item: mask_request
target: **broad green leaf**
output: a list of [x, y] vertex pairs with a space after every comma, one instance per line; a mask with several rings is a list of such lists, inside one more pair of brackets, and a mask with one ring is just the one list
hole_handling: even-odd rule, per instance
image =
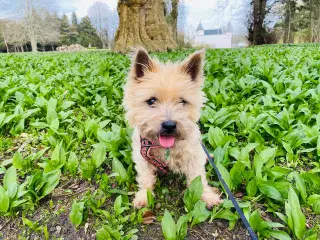
[[257, 187], [257, 183], [255, 178], [254, 178], [247, 184], [246, 191], [249, 197], [254, 197], [256, 194], [258, 189]]
[[235, 214], [230, 211], [230, 209], [224, 209], [220, 211], [214, 215], [212, 219], [218, 219], [233, 220], [237, 220], [239, 217]]
[[314, 195], [309, 196], [308, 201], [308, 205], [312, 206], [312, 208], [315, 214], [320, 214], [320, 195], [316, 194], [312, 194]]
[[75, 153], [74, 152], [70, 152], [67, 164], [67, 168], [68, 168], [71, 174], [76, 174], [78, 169], [79, 161]]
[[128, 176], [127, 173], [127, 172], [123, 166], [123, 164], [118, 160], [114, 158], [112, 162], [112, 169], [114, 173], [118, 173], [119, 175], [116, 177], [117, 181], [121, 183], [126, 181]]
[[154, 198], [152, 193], [148, 188], [147, 192], [147, 196], [148, 204], [147, 206], [150, 208], [154, 208]]
[[3, 180], [4, 184], [4, 188], [7, 192], [9, 198], [12, 199], [14, 198], [17, 192], [18, 187], [17, 178], [16, 168], [13, 166], [9, 168], [6, 173]]
[[187, 190], [185, 191], [183, 201], [187, 211], [190, 212], [193, 208], [196, 203], [200, 200], [203, 192], [203, 186], [201, 180], [201, 176], [198, 176], [192, 180]]
[[306, 202], [307, 194], [306, 188], [303, 178], [301, 178], [300, 174], [297, 172], [294, 173], [295, 183], [296, 187], [300, 193], [301, 196], [303, 200], [303, 202]]
[[96, 232], [96, 236], [97, 240], [102, 240], [111, 239], [109, 232], [104, 228], [101, 228]]
[[45, 183], [42, 188], [41, 190], [41, 194], [40, 198], [42, 198], [46, 196], [53, 191], [58, 184], [60, 179], [61, 173], [60, 169], [48, 173], [44, 173], [43, 176], [43, 180]]
[[188, 226], [189, 216], [187, 215], [183, 215], [182, 217], [181, 215], [177, 222], [176, 226], [177, 230], [177, 239], [182, 240], [186, 238], [187, 234]]
[[7, 212], [9, 209], [10, 199], [7, 193], [4, 188], [0, 185], [0, 216], [2, 212], [3, 213], [7, 213]]
[[164, 236], [166, 240], [175, 240], [177, 239], [177, 235], [176, 234], [177, 230], [176, 225], [172, 217], [168, 211], [166, 209], [163, 217], [161, 222], [162, 230]]
[[290, 187], [288, 196], [288, 200], [289, 201], [285, 202], [285, 208], [286, 214], [288, 218], [288, 225], [298, 239], [303, 239], [303, 237], [306, 231], [306, 219], [304, 215], [301, 210], [299, 201], [298, 197], [293, 188], [291, 188]]
[[192, 217], [193, 215], [191, 226], [192, 228], [195, 225], [205, 221], [209, 218], [210, 214], [211, 213], [207, 210], [206, 205], [203, 201], [198, 201], [195, 205], [195, 206], [192, 212]]
[[92, 159], [94, 164], [96, 168], [100, 167], [104, 160], [105, 160], [106, 156], [106, 148], [105, 144], [101, 143], [93, 145], [95, 148], [92, 154]]
[[13, 158], [13, 166], [17, 169], [21, 170], [23, 167], [23, 161], [21, 153], [17, 151], [14, 155]]
[[72, 204], [72, 208], [71, 211], [69, 215], [71, 221], [76, 228], [82, 223], [83, 218], [84, 202], [75, 202]]
[[254, 157], [254, 165], [256, 172], [256, 176], [261, 179], [262, 177], [262, 169], [263, 165], [267, 163], [272, 160], [275, 156], [277, 149], [275, 148], [268, 148], [259, 153], [256, 153]]
[[260, 183], [259, 182], [258, 187], [260, 191], [261, 192], [267, 196], [273, 199], [280, 201], [282, 200], [282, 197], [279, 191], [273, 186], [268, 182], [264, 183]]
[[43, 129], [49, 127], [49, 125], [43, 122], [33, 122], [35, 123], [31, 123], [31, 127], [32, 126], [39, 129]]
[[278, 230], [279, 231], [272, 230], [274, 231], [270, 231], [269, 234], [272, 237], [276, 239], [283, 240], [291, 240], [291, 238], [286, 232]]

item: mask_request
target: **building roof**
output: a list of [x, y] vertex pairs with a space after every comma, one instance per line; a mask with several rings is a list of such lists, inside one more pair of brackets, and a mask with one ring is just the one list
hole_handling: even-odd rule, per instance
[[204, 35], [216, 35], [223, 34], [222, 29], [213, 29], [209, 30], [204, 30]]
[[200, 22], [196, 30], [197, 31], [199, 31], [204, 30], [202, 26], [201, 21]]

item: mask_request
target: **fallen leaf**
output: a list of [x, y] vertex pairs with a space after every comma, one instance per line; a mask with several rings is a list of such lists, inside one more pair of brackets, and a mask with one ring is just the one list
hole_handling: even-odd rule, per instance
[[143, 215], [143, 219], [142, 223], [148, 225], [148, 224], [152, 224], [156, 219], [156, 217], [152, 211], [148, 210], [146, 211], [145, 211]]

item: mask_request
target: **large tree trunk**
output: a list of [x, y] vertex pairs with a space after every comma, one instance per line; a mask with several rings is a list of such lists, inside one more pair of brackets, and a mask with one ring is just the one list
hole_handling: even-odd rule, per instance
[[34, 36], [33, 38], [31, 34], [30, 39], [31, 44], [32, 52], [37, 52], [37, 43]]
[[164, 4], [162, 0], [118, 0], [118, 10], [120, 23], [115, 38], [115, 50], [121, 52], [126, 52], [137, 46], [142, 46], [151, 51], [161, 51], [175, 48], [176, 44], [171, 34], [164, 15]]
[[252, 41], [253, 45], [258, 45], [265, 44], [265, 33], [266, 33], [263, 25], [264, 23], [266, 12], [266, 0], [253, 0], [253, 18], [254, 16], [253, 23], [253, 39]]
[[177, 31], [178, 19], [178, 8], [179, 0], [172, 0], [172, 7], [171, 16], [172, 20], [173, 36], [174, 40], [177, 41], [178, 29]]

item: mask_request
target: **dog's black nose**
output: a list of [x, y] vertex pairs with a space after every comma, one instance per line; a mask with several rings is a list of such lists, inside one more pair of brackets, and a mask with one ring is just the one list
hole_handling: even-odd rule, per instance
[[173, 121], [167, 121], [162, 123], [162, 128], [165, 133], [174, 133], [176, 129], [176, 123]]

